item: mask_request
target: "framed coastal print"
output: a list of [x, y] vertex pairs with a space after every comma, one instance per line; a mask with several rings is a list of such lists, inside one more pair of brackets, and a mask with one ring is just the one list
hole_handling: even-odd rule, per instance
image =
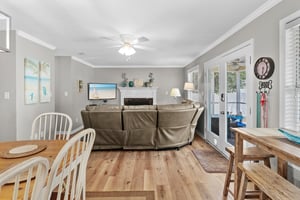
[[39, 91], [39, 62], [33, 59], [25, 58], [24, 61], [24, 82], [25, 92], [24, 90], [25, 98], [25, 104], [31, 104], [38, 103], [39, 97], [38, 93]]
[[39, 91], [40, 101], [41, 103], [50, 102], [51, 98], [51, 92], [50, 94], [51, 89], [50, 85], [51, 81], [50, 82], [51, 76], [50, 77], [51, 71], [51, 69], [49, 63], [44, 62], [40, 62], [40, 66], [39, 83], [39, 87], [40, 93]]

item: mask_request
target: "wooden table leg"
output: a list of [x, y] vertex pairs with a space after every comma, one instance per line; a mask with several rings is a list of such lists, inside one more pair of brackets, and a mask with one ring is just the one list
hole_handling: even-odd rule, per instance
[[287, 169], [288, 165], [287, 161], [280, 159], [282, 158], [277, 157], [277, 170], [278, 174], [287, 179]]
[[238, 163], [243, 162], [243, 140], [238, 132], [236, 132], [235, 135], [235, 162], [234, 160], [235, 166], [234, 165], [235, 170], [234, 177], [235, 175], [234, 182], [234, 199], [237, 199], [239, 190], [240, 183], [241, 181], [241, 177], [242, 173], [237, 166], [238, 166]]

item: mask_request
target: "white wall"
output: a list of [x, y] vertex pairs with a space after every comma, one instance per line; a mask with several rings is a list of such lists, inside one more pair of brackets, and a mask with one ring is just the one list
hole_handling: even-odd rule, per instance
[[[94, 76], [94, 69], [73, 59], [69, 56], [61, 56], [55, 57], [56, 73], [56, 89], [55, 87], [56, 96], [55, 103], [56, 101], [55, 110], [58, 112], [62, 112], [68, 114], [72, 118], [73, 124], [73, 130], [78, 128], [82, 126], [82, 123], [80, 111], [88, 104], [87, 95], [86, 83], [91, 81]], [[79, 92], [78, 87], [78, 80], [82, 80], [84, 84], [83, 91]], [[66, 93], [68, 94], [66, 97]]]
[[[46, 112], [53, 112], [55, 108], [55, 95], [54, 91], [55, 85], [55, 77], [54, 54], [54, 50], [49, 49], [38, 44], [32, 42], [24, 38], [17, 35], [16, 38], [16, 100], [16, 134], [16, 139], [20, 140], [23, 139], [29, 139], [31, 131], [31, 125], [34, 118], [41, 113]], [[26, 58], [34, 59], [38, 61], [43, 61], [49, 63], [51, 67], [51, 93], [52, 95], [50, 103], [39, 103], [35, 104], [25, 105], [24, 96], [24, 59]]]
[[[7, 141], [16, 139], [16, 63], [15, 56], [16, 58], [15, 41], [15, 32], [11, 32], [11, 48], [10, 52], [6, 53], [0, 53], [0, 65], [1, 69], [0, 78], [0, 141]], [[10, 97], [7, 99], [4, 98], [4, 92], [8, 92]]]

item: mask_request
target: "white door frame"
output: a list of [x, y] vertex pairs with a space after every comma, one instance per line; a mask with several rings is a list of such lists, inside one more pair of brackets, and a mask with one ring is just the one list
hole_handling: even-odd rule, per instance
[[[220, 83], [224, 83], [220, 88], [220, 94], [224, 93], [226, 98], [227, 79], [226, 74], [226, 62], [245, 55], [246, 61], [246, 76], [247, 94], [252, 94], [253, 82], [253, 69], [252, 65], [253, 61], [253, 46], [255, 40], [251, 39], [220, 55], [204, 63], [204, 67], [205, 95], [206, 93], [205, 104], [208, 110], [209, 102], [208, 86], [209, 88], [208, 72], [209, 68], [215, 66], [219, 66], [220, 75], [219, 79]], [[224, 111], [224, 115], [219, 114], [219, 136], [211, 132], [208, 125], [210, 114], [209, 109], [206, 113], [206, 120], [204, 134], [204, 138], [217, 149], [224, 154], [227, 155], [224, 147], [231, 146], [227, 141], [227, 131], [226, 122], [227, 116], [226, 112], [227, 106], [227, 97], [224, 102], [220, 102], [220, 112]], [[247, 127], [253, 127], [254, 120], [252, 114], [252, 108], [254, 108], [254, 99], [255, 95], [247, 95], [247, 114], [246, 112], [247, 119]]]

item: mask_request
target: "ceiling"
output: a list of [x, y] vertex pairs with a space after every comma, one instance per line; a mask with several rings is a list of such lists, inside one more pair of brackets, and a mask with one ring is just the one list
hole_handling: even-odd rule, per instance
[[[12, 17], [12, 29], [22, 31], [42, 41], [55, 47], [55, 54], [61, 56], [73, 56], [96, 67], [123, 67], [138, 66], [161, 67], [167, 66], [176, 67], [182, 67], [191, 62], [223, 35], [261, 6], [271, 2], [272, 0], [187, 0], [95, 0], [25, 0], [19, 1], [1, 0], [0, 9]], [[136, 49], [136, 54], [128, 58], [118, 53], [119, 38], [120, 34], [132, 34], [138, 37], [142, 36], [150, 39], [139, 44], [144, 49]]]

